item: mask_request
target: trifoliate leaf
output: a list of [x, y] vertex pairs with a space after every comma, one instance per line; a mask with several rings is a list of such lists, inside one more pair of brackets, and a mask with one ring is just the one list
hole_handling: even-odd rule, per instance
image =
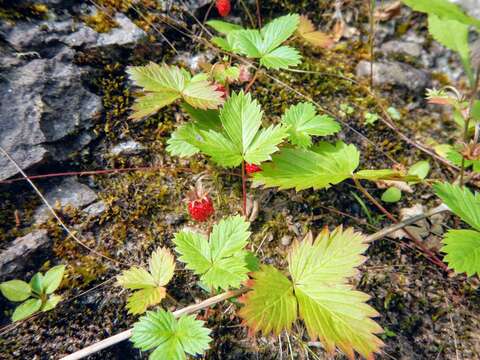
[[181, 255], [178, 259], [186, 264], [186, 268], [193, 271], [200, 276], [200, 280], [206, 285], [212, 288], [221, 288], [225, 290], [231, 287], [239, 287], [241, 282], [247, 279], [248, 268], [246, 252], [243, 250], [251, 233], [248, 231], [249, 223], [240, 216], [234, 216], [222, 220], [217, 224], [213, 228], [209, 239], [202, 235], [189, 231], [182, 231], [175, 234], [174, 242], [176, 246], [176, 251]]
[[334, 231], [330, 232], [326, 229], [321, 232], [314, 241], [307, 238], [300, 242], [295, 242], [288, 256], [289, 270], [290, 274], [295, 274], [296, 282], [320, 283], [324, 285], [334, 285], [343, 284], [347, 278], [351, 277], [357, 274], [357, 267], [361, 265], [366, 259], [362, 254], [367, 250], [368, 246], [366, 237], [350, 228], [345, 230], [341, 227], [337, 227]]
[[210, 26], [218, 32], [225, 35], [233, 31], [237, 30], [241, 30], [244, 28], [240, 25], [231, 23], [219, 20], [210, 20], [205, 23], [209, 26]]
[[331, 185], [339, 183], [352, 176], [359, 163], [359, 153], [354, 145], [347, 145], [341, 141], [334, 145], [323, 142], [309, 150], [284, 148], [280, 153], [273, 155], [273, 159], [271, 163], [262, 164], [262, 171], [255, 174], [254, 177], [255, 181], [268, 187], [278, 187], [282, 189], [294, 188], [298, 191], [311, 187], [318, 189], [329, 187]]
[[43, 281], [43, 289], [46, 294], [50, 294], [54, 292], [60, 285], [61, 281], [62, 281], [65, 269], [65, 265], [58, 265], [51, 268], [51, 269], [46, 272]]
[[134, 290], [136, 289], [140, 289], [152, 287], [155, 287], [156, 285], [155, 281], [151, 274], [146, 270], [140, 267], [136, 267], [134, 266], [127, 270], [124, 270], [121, 275], [117, 276], [117, 280], [120, 285], [125, 288]]
[[480, 231], [480, 194], [478, 193], [473, 194], [467, 187], [461, 187], [457, 185], [453, 185], [448, 183], [440, 183], [433, 186], [435, 192], [450, 210], [475, 229]]
[[138, 290], [128, 297], [127, 304], [127, 308], [131, 314], [139, 314], [145, 312], [148, 307], [160, 303], [166, 295], [166, 291], [165, 287], [173, 276], [175, 268], [175, 261], [173, 256], [168, 248], [157, 248], [152, 254], [149, 260], [149, 271], [139, 267], [133, 267], [127, 270], [123, 271], [121, 275], [117, 277], [118, 284], [127, 289]]
[[173, 276], [175, 268], [175, 261], [174, 257], [171, 253], [167, 248], [163, 247], [164, 248], [159, 248], [153, 252], [149, 261], [149, 270], [157, 286], [162, 286], [166, 285], [170, 281]]
[[290, 107], [282, 117], [282, 123], [288, 127], [289, 140], [293, 144], [306, 149], [312, 145], [312, 141], [311, 136], [325, 136], [334, 134], [340, 131], [341, 127], [334, 119], [327, 115], [317, 115], [314, 105], [310, 103], [300, 103]]
[[365, 237], [350, 230], [344, 231], [338, 227], [331, 235], [325, 230], [314, 242], [304, 241], [292, 249], [288, 258], [290, 272], [294, 286], [294, 291], [298, 301], [300, 316], [305, 323], [308, 333], [312, 339], [319, 338], [328, 352], [333, 353], [336, 347], [340, 348], [346, 355], [353, 359], [355, 350], [366, 358], [370, 358], [373, 352], [377, 352], [383, 342], [374, 335], [383, 331], [371, 318], [378, 315], [376, 311], [365, 303], [370, 296], [351, 289], [345, 284], [345, 278], [355, 273], [355, 268], [363, 262], [364, 258], [361, 254], [367, 249]]
[[62, 299], [62, 297], [58, 295], [50, 295], [46, 302], [43, 304], [40, 310], [43, 312], [46, 312], [51, 310], [55, 308]]
[[131, 116], [132, 119], [140, 119], [156, 112], [161, 108], [181, 98], [194, 107], [202, 109], [214, 109], [223, 103], [222, 93], [216, 90], [215, 86], [207, 81], [202, 74], [195, 76], [193, 79], [190, 74], [176, 66], [161, 65], [151, 62], [147, 66], [129, 67], [127, 71], [134, 82], [137, 86], [144, 87], [145, 95], [138, 98], [133, 106], [134, 113]]
[[314, 46], [322, 48], [329, 48], [333, 45], [335, 41], [332, 37], [325, 33], [320, 31], [317, 31], [313, 23], [304, 15], [300, 16], [299, 25], [297, 30], [297, 34], [303, 39]]
[[455, 20], [459, 22], [463, 23], [467, 25], [473, 25], [480, 29], [480, 20], [478, 20], [465, 14], [460, 8], [460, 7], [448, 0], [403, 0], [404, 3], [416, 11], [423, 12], [429, 14], [433, 14], [443, 20]]
[[262, 266], [259, 272], [253, 273], [253, 279], [248, 284], [251, 289], [241, 300], [245, 305], [240, 311], [240, 315], [253, 332], [261, 331], [266, 334], [272, 331], [277, 334], [284, 330], [289, 329], [298, 316], [302, 319], [311, 338], [320, 340], [328, 353], [333, 353], [337, 347], [353, 360], [355, 351], [367, 358], [372, 358], [374, 352], [378, 352], [383, 343], [374, 335], [383, 331], [371, 318], [378, 315], [376, 311], [366, 303], [368, 295], [351, 289], [346, 283], [348, 277], [356, 273], [356, 268], [366, 259], [361, 255], [367, 248], [366, 239], [363, 235], [355, 233], [350, 229], [344, 231], [338, 227], [334, 232], [323, 231], [315, 241], [307, 239], [295, 244], [288, 256], [289, 269], [291, 280], [271, 266]]
[[261, 120], [263, 113], [257, 101], [252, 99], [250, 94], [234, 93], [226, 102], [220, 113], [220, 119], [222, 126], [222, 130], [199, 131], [199, 136], [198, 140], [195, 144], [202, 152], [211, 157], [213, 161], [222, 166], [229, 167], [239, 166], [244, 160], [250, 163], [259, 164], [264, 161], [269, 160], [272, 153], [278, 150], [278, 145], [286, 136], [286, 130], [278, 126], [273, 127], [259, 131], [261, 124]]
[[36, 312], [40, 309], [42, 305], [42, 301], [40, 299], [32, 298], [27, 300], [21, 304], [15, 309], [13, 314], [12, 317], [12, 321], [18, 321], [26, 318], [30, 316]]
[[20, 280], [12, 280], [0, 283], [0, 291], [4, 297], [11, 301], [17, 302], [26, 300], [31, 294], [32, 290], [30, 285], [24, 281]]
[[290, 330], [293, 323], [297, 318], [297, 302], [293, 292], [293, 285], [289, 279], [279, 271], [270, 265], [262, 265], [259, 271], [252, 274], [252, 279], [248, 285], [252, 290], [240, 298], [240, 301], [246, 305], [240, 309], [239, 314], [253, 333], [260, 331], [267, 335], [271, 332], [278, 335], [284, 330]]
[[480, 274], [480, 233], [473, 230], [449, 230], [442, 241], [444, 245], [441, 249], [442, 252], [447, 253], [444, 259], [448, 264], [449, 267], [453, 269], [458, 273], [466, 273], [468, 277], [476, 274]]
[[227, 44], [220, 44], [223, 46], [227, 45], [235, 48], [236, 51], [251, 58], [258, 58], [264, 67], [278, 69], [285, 68], [296, 65], [300, 63], [301, 57], [298, 51], [288, 46], [279, 46], [293, 34], [298, 26], [299, 20], [299, 16], [295, 14], [285, 15], [270, 22], [260, 30], [240, 30], [231, 32], [226, 36], [232, 38], [226, 41]]
[[163, 287], [149, 287], [151, 288], [146, 288], [136, 291], [132, 294], [128, 298], [126, 307], [129, 313], [134, 315], [143, 313], [151, 306], [158, 304], [165, 298], [166, 294], [166, 289]]
[[381, 199], [384, 202], [389, 203], [393, 203], [397, 202], [401, 199], [402, 195], [402, 194], [401, 190], [396, 187], [390, 187], [382, 194]]
[[454, 20], [442, 19], [435, 15], [431, 14], [428, 18], [428, 24], [429, 32], [434, 39], [449, 49], [458, 53], [466, 70], [471, 77], [470, 56], [470, 50], [468, 41], [469, 25]]
[[145, 351], [155, 349], [149, 356], [149, 360], [186, 360], [186, 354], [194, 356], [203, 354], [208, 349], [211, 339], [209, 335], [211, 331], [203, 326], [205, 322], [195, 319], [194, 315], [185, 315], [176, 320], [172, 313], [162, 310], [154, 312], [149, 312], [144, 316], [140, 318], [138, 322], [134, 324], [131, 340], [135, 347]]

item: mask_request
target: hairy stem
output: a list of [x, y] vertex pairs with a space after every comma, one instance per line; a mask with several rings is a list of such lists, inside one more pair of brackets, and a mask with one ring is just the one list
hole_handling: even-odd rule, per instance
[[[416, 246], [429, 261], [440, 267], [443, 271], [448, 271], [448, 267], [429, 249], [416, 237], [409, 231], [403, 227], [402, 231], [403, 230], [410, 239], [414, 242]], [[374, 205], [390, 220], [396, 224], [398, 223], [398, 220], [375, 199], [361, 184], [359, 180], [353, 177], [354, 182], [358, 190], [364, 194], [370, 202]]]
[[245, 161], [242, 161], [242, 212], [246, 219], [247, 216], [246, 211], [247, 191], [246, 182], [246, 178]]
[[245, 88], [245, 91], [246, 93], [249, 92], [250, 89], [256, 80], [258, 76], [258, 70], [256, 70], [252, 78]]
[[[480, 79], [480, 65], [476, 71], [474, 84], [470, 95], [468, 112], [469, 111], [467, 119], [465, 121], [463, 137], [464, 143], [467, 144], [469, 136], [469, 130], [470, 122], [472, 118], [471, 114], [476, 97], [478, 87]], [[460, 173], [460, 186], [463, 187], [464, 185], [465, 161], [465, 157], [463, 155], [462, 158]]]

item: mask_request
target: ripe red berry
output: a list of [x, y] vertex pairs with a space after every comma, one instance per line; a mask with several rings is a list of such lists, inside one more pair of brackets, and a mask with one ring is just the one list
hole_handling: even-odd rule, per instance
[[230, 0], [216, 0], [216, 7], [219, 13], [222, 17], [224, 17], [228, 16], [231, 10], [231, 7]]
[[212, 200], [206, 195], [202, 198], [198, 199], [188, 202], [188, 209], [189, 213], [193, 220], [201, 222], [205, 221], [214, 213], [214, 209]]
[[246, 163], [245, 168], [247, 174], [251, 174], [262, 171], [262, 170], [258, 165]]

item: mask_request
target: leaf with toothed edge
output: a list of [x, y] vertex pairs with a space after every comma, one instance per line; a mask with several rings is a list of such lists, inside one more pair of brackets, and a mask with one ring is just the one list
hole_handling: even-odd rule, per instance
[[350, 229], [344, 230], [340, 227], [331, 232], [325, 230], [314, 240], [307, 238], [294, 244], [288, 256], [289, 269], [291, 280], [271, 266], [262, 266], [259, 271], [252, 274], [252, 280], [246, 284], [252, 289], [240, 299], [244, 305], [238, 312], [253, 333], [258, 332], [279, 334], [283, 330], [289, 330], [298, 317], [302, 319], [311, 338], [320, 340], [329, 354], [334, 352], [337, 347], [351, 359], [355, 359], [355, 351], [366, 358], [373, 359], [373, 353], [378, 352], [383, 343], [374, 335], [382, 332], [381, 327], [371, 319], [379, 314], [366, 303], [370, 296], [352, 289], [346, 281], [357, 272], [357, 267], [365, 261], [363, 254], [368, 246], [366, 237]]

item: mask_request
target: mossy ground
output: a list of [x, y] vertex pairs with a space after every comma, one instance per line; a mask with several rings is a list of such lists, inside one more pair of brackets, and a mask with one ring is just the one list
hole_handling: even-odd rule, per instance
[[[124, 310], [127, 293], [114, 286], [112, 279], [125, 266], [144, 263], [155, 246], [172, 246], [173, 233], [185, 226], [199, 226], [189, 221], [182, 198], [200, 173], [208, 175], [216, 210], [215, 219], [241, 212], [241, 187], [238, 169], [226, 171], [216, 167], [200, 156], [187, 160], [170, 157], [165, 150], [167, 139], [183, 116], [178, 106], [169, 106], [143, 122], [133, 122], [127, 119], [134, 96], [127, 81], [125, 67], [153, 61], [172, 62], [176, 54], [155, 42], [136, 46], [133, 50], [79, 53], [76, 62], [94, 67], [94, 76], [88, 85], [102, 96], [105, 112], [95, 128], [100, 138], [91, 148], [89, 155], [81, 157], [81, 170], [104, 168], [154, 166], [156, 170], [123, 174], [101, 175], [81, 179], [94, 184], [108, 209], [100, 217], [92, 219], [73, 209], [62, 209], [62, 215], [69, 226], [77, 230], [87, 245], [122, 263], [115, 264], [88, 252], [66, 236], [52, 220], [44, 226], [55, 240], [53, 261], [62, 261], [68, 264], [67, 276], [60, 290], [65, 299], [55, 310], [3, 330], [0, 345], [6, 359], [31, 358], [56, 358], [128, 328], [136, 320]], [[407, 240], [380, 240], [371, 245], [360, 276], [353, 281], [372, 297], [371, 303], [381, 314], [378, 321], [386, 331], [382, 337], [387, 345], [381, 358], [408, 359], [453, 359], [457, 354], [466, 359], [479, 358], [478, 321], [480, 305], [476, 281], [460, 277], [448, 278], [419, 254], [405, 246]], [[365, 127], [362, 114], [366, 111], [377, 112], [379, 100], [385, 106], [394, 106], [402, 113], [401, 128], [409, 135], [446, 142], [454, 138], [443, 120], [426, 109], [407, 111], [406, 106], [413, 101], [422, 101], [421, 96], [391, 88], [382, 89], [383, 99], [374, 98], [365, 91], [365, 86], [356, 83], [353, 73], [356, 62], [369, 54], [364, 42], [350, 41], [331, 51], [316, 50], [298, 43], [305, 60], [300, 69], [319, 73], [272, 72], [274, 76], [312, 98], [344, 122], [341, 138], [361, 149], [363, 169], [392, 167], [392, 158], [407, 167], [417, 161], [428, 158], [417, 149], [406, 145], [397, 135], [380, 122]], [[316, 233], [325, 226], [332, 228], [342, 224], [369, 233], [389, 223], [380, 219], [378, 211], [364, 200], [374, 217], [381, 220], [368, 225], [365, 214], [350, 192], [359, 192], [348, 181], [327, 190], [303, 192], [249, 189], [250, 195], [260, 203], [259, 217], [252, 223], [252, 244], [264, 262], [284, 267], [288, 248], [279, 242], [283, 235], [300, 236], [311, 230]], [[206, 319], [215, 339], [206, 359], [280, 359], [280, 342], [273, 338], [249, 338], [235, 315], [235, 307], [227, 302], [198, 315]], [[304, 99], [262, 74], [251, 90], [267, 114], [266, 121], [276, 121], [289, 105]], [[332, 11], [330, 2], [304, 1], [295, 2], [271, 0], [261, 9], [265, 19], [292, 11], [304, 13], [309, 8], [308, 15], [316, 24], [326, 24]], [[172, 310], [209, 297], [196, 283], [196, 278], [179, 264], [179, 270], [167, 290], [175, 301], [167, 300], [165, 306]], [[2, 201], [2, 230], [8, 241], [27, 229], [27, 225], [17, 230], [10, 222], [13, 209], [19, 208], [29, 215], [29, 195], [24, 202]], [[305, 346], [308, 339], [299, 325], [299, 337], [282, 337], [283, 357], [287, 354], [289, 340], [296, 359], [324, 357], [321, 349], [312, 346], [308, 356]], [[420, 185], [399, 203], [387, 207], [392, 213], [419, 202], [431, 206], [436, 202], [427, 185]], [[108, 148], [125, 139], [133, 139], [143, 144], [147, 149], [138, 155], [111, 157]], [[127, 341], [95, 355], [92, 359], [143, 358]], [[207, 50], [172, 32], [166, 32], [178, 49], [193, 54]], [[446, 178], [449, 173], [439, 164], [431, 160], [433, 178]], [[345, 103], [356, 109], [353, 115], [340, 115], [340, 106]], [[124, 12], [124, 2], [104, 1], [105, 5]], [[379, 198], [382, 191], [366, 183], [373, 195]], [[362, 9], [361, 0], [352, 5]]]

